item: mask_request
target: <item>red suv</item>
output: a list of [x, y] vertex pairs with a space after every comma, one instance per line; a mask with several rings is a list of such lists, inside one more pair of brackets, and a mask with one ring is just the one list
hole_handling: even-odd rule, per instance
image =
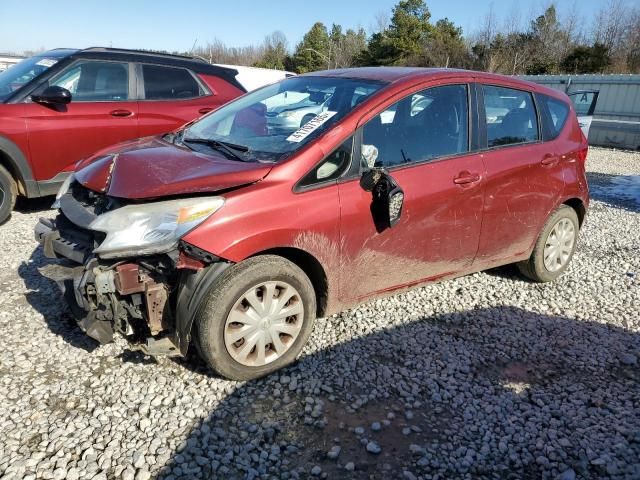
[[237, 70], [213, 65], [188, 57], [115, 49], [92, 48], [84, 50], [55, 49], [25, 60], [0, 74], [0, 224], [9, 217], [17, 194], [33, 197], [55, 194], [75, 163], [102, 148], [119, 142], [144, 136], [168, 132], [247, 92], [236, 78]]
[[[56, 272], [84, 331], [101, 342], [109, 342], [118, 331], [135, 347], [151, 354], [184, 355], [192, 341], [212, 369], [233, 379], [248, 379], [267, 374], [293, 361], [309, 337], [316, 316], [325, 316], [394, 290], [512, 263], [534, 281], [552, 281], [568, 268], [589, 201], [584, 165], [588, 146], [568, 97], [546, 87], [497, 75], [467, 71], [407, 68], [364, 68], [320, 72], [287, 79], [239, 98], [182, 130], [105, 149], [81, 165], [58, 195], [60, 213], [54, 222], [43, 218], [34, 230], [47, 256], [71, 259]], [[321, 95], [324, 107], [300, 127], [269, 129], [270, 113]]]

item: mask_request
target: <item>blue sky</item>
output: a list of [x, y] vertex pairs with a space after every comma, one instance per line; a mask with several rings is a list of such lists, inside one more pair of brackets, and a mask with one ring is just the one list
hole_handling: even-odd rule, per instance
[[[39, 48], [105, 46], [189, 51], [196, 40], [201, 45], [217, 38], [230, 45], [240, 46], [261, 42], [265, 35], [275, 30], [285, 32], [291, 46], [295, 45], [315, 21], [321, 21], [328, 25], [335, 22], [347, 27], [361, 26], [368, 30], [375, 24], [376, 14], [382, 11], [390, 12], [397, 0], [325, 0], [318, 2], [310, 1], [276, 0], [266, 1], [234, 0], [216, 1], [194, 0], [173, 1], [161, 0], [78, 0], [74, 2], [53, 2], [49, 0], [0, 0], [0, 51], [17, 52]], [[519, 12], [522, 19], [529, 18], [531, 12], [540, 13], [549, 2], [530, 0], [519, 1], [505, 0], [426, 0], [434, 20], [447, 16], [468, 33], [478, 29], [490, 7], [503, 19], [511, 14]], [[574, 5], [589, 24], [594, 13], [604, 4], [606, 0], [556, 0], [560, 12], [571, 10]], [[639, 0], [627, 0], [630, 4]]]

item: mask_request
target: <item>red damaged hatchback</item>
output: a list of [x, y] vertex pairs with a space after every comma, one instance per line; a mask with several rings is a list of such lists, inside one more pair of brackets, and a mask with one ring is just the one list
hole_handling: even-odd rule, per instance
[[[243, 96], [181, 130], [162, 137], [146, 138], [103, 150], [79, 166], [57, 195], [59, 214], [54, 221], [42, 219], [35, 230], [47, 256], [67, 259], [54, 272], [84, 332], [103, 343], [119, 331], [134, 347], [152, 355], [184, 355], [192, 342], [210, 367], [230, 379], [248, 379], [262, 376], [294, 361], [310, 335], [315, 317], [337, 312], [370, 298], [425, 282], [439, 280], [515, 262], [524, 275], [536, 281], [552, 281], [568, 268], [589, 201], [584, 165], [588, 146], [568, 98], [562, 93], [534, 84], [496, 75], [466, 71], [405, 68], [364, 68], [320, 72], [291, 78]], [[287, 114], [303, 118], [300, 123], [270, 122], [271, 116]]]

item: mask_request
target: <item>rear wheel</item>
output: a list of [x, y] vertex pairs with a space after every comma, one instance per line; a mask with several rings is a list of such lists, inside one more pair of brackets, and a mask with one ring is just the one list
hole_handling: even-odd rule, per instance
[[292, 363], [305, 345], [312, 330], [316, 311], [315, 293], [309, 279], [301, 269], [291, 262], [278, 256], [266, 255], [252, 258], [231, 267], [212, 285], [207, 298], [196, 319], [196, 328], [195, 332], [199, 353], [211, 368], [225, 377], [236, 380], [247, 380], [263, 376]]
[[537, 282], [548, 282], [556, 279], [566, 270], [572, 258], [576, 248], [579, 230], [579, 223], [577, 215], [574, 209], [566, 205], [562, 205], [551, 214], [540, 234], [529, 260], [517, 263], [520, 273]]
[[15, 181], [9, 172], [0, 164], [0, 224], [1, 224], [8, 220], [15, 205], [17, 194], [17, 186]]

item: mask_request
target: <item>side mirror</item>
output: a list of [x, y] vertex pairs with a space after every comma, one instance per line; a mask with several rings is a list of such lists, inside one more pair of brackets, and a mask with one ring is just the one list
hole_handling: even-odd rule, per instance
[[70, 91], [60, 86], [52, 85], [43, 90], [41, 93], [31, 95], [31, 98], [34, 102], [47, 105], [57, 106], [69, 104], [72, 99], [72, 95]]
[[373, 216], [377, 231], [380, 232], [397, 224], [401, 217], [404, 199], [404, 193], [393, 177], [387, 173], [384, 169], [374, 168], [366, 171], [361, 178], [360, 184], [364, 190], [372, 192], [372, 197], [371, 211]]

